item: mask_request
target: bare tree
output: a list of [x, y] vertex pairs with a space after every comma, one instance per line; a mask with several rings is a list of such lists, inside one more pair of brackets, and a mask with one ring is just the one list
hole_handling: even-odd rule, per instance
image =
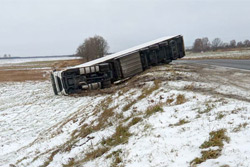
[[229, 45], [231, 49], [232, 48], [235, 48], [236, 46], [236, 40], [231, 40]]
[[104, 56], [107, 55], [109, 47], [107, 42], [103, 37], [96, 35], [93, 37], [92, 37], [85, 39], [84, 43], [82, 44], [77, 48], [76, 55], [81, 57], [85, 59], [87, 61], [93, 60]]
[[244, 46], [243, 42], [239, 41], [237, 44], [238, 49], [239, 48]]
[[197, 38], [194, 43], [193, 46], [192, 50], [194, 51], [192, 52], [201, 52], [203, 48], [202, 41], [202, 39], [201, 38]]
[[215, 50], [216, 50], [223, 46], [223, 43], [221, 39], [219, 38], [215, 38], [212, 42], [212, 49]]
[[222, 47], [225, 48], [230, 48], [230, 44], [226, 42], [222, 44]]
[[243, 43], [245, 47], [250, 47], [250, 41], [249, 40], [245, 40]]
[[209, 39], [207, 37], [203, 37], [202, 40], [202, 51], [206, 51], [210, 50], [211, 45]]

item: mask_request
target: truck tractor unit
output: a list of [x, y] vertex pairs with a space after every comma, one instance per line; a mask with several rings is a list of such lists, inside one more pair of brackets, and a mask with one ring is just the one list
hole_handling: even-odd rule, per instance
[[81, 92], [84, 90], [90, 90], [108, 88], [115, 82], [129, 78], [144, 71], [152, 66], [163, 64], [167, 64], [176, 59], [181, 58], [185, 55], [184, 43], [182, 35], [176, 35], [178, 36], [165, 37], [139, 45], [129, 49], [99, 58], [85, 63], [80, 65], [68, 68], [64, 70], [58, 71], [53, 71], [51, 74], [51, 79], [53, 90], [56, 95], [62, 94], [63, 95], [67, 95]]

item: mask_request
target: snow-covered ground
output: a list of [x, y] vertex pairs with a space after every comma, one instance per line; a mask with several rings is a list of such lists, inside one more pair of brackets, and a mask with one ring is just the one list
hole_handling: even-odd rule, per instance
[[217, 58], [224, 59], [249, 59], [250, 57], [250, 50], [240, 50], [238, 51], [223, 51], [211, 52], [207, 52], [197, 53], [187, 52], [187, 55], [182, 59], [205, 59], [203, 58], [210, 59], [219, 59]]
[[78, 59], [78, 57], [58, 57], [56, 58], [28, 58], [12, 59], [0, 59], [0, 64], [1, 66], [5, 66], [14, 64], [19, 63], [35, 62], [42, 61], [49, 61], [64, 60]]
[[[229, 142], [223, 141], [224, 145], [221, 149], [220, 156], [214, 159], [207, 159], [197, 167], [234, 167], [239, 166], [248, 167], [250, 163], [250, 83], [249, 79], [250, 73], [220, 68], [199, 66], [199, 67], [175, 64], [165, 66], [155, 67], [133, 78], [123, 85], [118, 85], [101, 93], [87, 94], [79, 96], [54, 96], [49, 82], [0, 83], [0, 166], [15, 166], [19, 167], [48, 166], [54, 167], [67, 166], [106, 167], [115, 166], [121, 166], [136, 167], [140, 166], [179, 167], [194, 166], [191, 161], [200, 157], [205, 149], [199, 148], [203, 143], [209, 140], [209, 132], [226, 129], [226, 135], [230, 138]], [[219, 149], [215, 147], [209, 149]]]

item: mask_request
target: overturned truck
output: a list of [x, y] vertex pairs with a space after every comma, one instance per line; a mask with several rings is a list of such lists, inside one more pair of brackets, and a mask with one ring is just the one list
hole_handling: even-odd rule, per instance
[[85, 63], [80, 65], [68, 68], [64, 70], [58, 71], [53, 71], [51, 74], [51, 79], [53, 90], [56, 95], [60, 94], [67, 95], [81, 92], [82, 90], [101, 89], [111, 87], [112, 83], [131, 77], [153, 66], [161, 64], [166, 64], [172, 61], [185, 56], [185, 53], [183, 37], [180, 35], [176, 35], [178, 36], [165, 37], [148, 42], [123, 51], [119, 52], [91, 61]]

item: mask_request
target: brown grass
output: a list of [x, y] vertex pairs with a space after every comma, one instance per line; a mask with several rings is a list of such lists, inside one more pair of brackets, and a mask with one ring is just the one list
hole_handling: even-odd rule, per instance
[[102, 145], [111, 146], [118, 146], [116, 145], [127, 143], [127, 142], [129, 138], [129, 137], [133, 134], [129, 133], [129, 126], [123, 126], [119, 125], [116, 129], [115, 133], [110, 137], [105, 140], [102, 141]]
[[224, 146], [223, 141], [229, 142], [230, 138], [229, 140], [229, 137], [226, 136], [226, 129], [221, 129], [217, 131], [213, 131], [209, 133], [210, 136], [208, 141], [206, 141], [199, 147], [202, 148], [206, 148], [213, 147], [217, 146], [221, 148]]
[[175, 104], [178, 105], [185, 103], [187, 101], [184, 95], [183, 94], [179, 94], [176, 99], [176, 100]]
[[245, 122], [245, 123], [240, 124], [231, 131], [236, 132], [238, 132], [242, 129], [246, 127], [246, 126], [249, 124]]
[[138, 100], [131, 100], [133, 101], [129, 101], [122, 109], [122, 111], [126, 111], [130, 109], [132, 105], [133, 106], [137, 101]]
[[206, 151], [202, 151], [201, 153], [202, 155], [199, 159], [198, 157], [191, 161], [191, 166], [197, 166], [195, 165], [200, 164], [204, 162], [209, 159], [214, 159], [218, 158], [221, 154], [221, 149], [215, 150], [208, 149], [210, 150]]
[[74, 158], [70, 158], [69, 162], [66, 164], [61, 165], [64, 167], [71, 167], [75, 165], [75, 159]]
[[221, 129], [217, 131], [213, 131], [209, 133], [210, 136], [208, 141], [206, 141], [199, 147], [202, 149], [206, 149], [212, 147], [219, 147], [218, 149], [214, 150], [210, 149], [205, 151], [201, 151], [202, 156], [200, 157], [198, 157], [191, 161], [190, 164], [192, 167], [202, 163], [209, 159], [214, 159], [218, 158], [221, 154], [221, 153], [223, 146], [224, 146], [223, 141], [229, 142], [230, 140], [231, 139], [227, 136], [226, 135], [226, 129]]
[[161, 81], [159, 80], [154, 80], [154, 85], [152, 87], [143, 89], [142, 92], [142, 93], [138, 98], [138, 100], [141, 100], [146, 97], [150, 95], [151, 93], [152, 95], [152, 92], [158, 89], [159, 89]]
[[198, 113], [201, 114], [202, 114], [210, 112], [215, 106], [212, 104], [213, 105], [207, 104], [206, 103], [206, 108], [204, 110], [200, 110], [199, 108]]
[[179, 120], [177, 123], [173, 124], [168, 125], [170, 126], [180, 126], [190, 122], [191, 121], [184, 120], [186, 119], [183, 119]]
[[111, 167], [117, 167], [119, 163], [120, 164], [122, 161], [122, 160], [120, 156], [120, 155], [122, 152], [122, 150], [120, 149], [116, 150], [118, 151], [113, 151], [112, 153], [105, 157], [108, 159], [108, 158], [112, 158], [113, 156], [113, 161], [111, 165]]
[[128, 126], [129, 126], [129, 127], [134, 125], [141, 121], [143, 119], [140, 117], [134, 117], [131, 122], [130, 122]]
[[173, 98], [168, 98], [166, 101], [166, 102], [168, 105], [172, 103], [174, 100]]
[[90, 152], [86, 153], [84, 160], [85, 162], [89, 160], [92, 160], [101, 156], [107, 152], [107, 150], [108, 152], [110, 148], [106, 147], [100, 147]]
[[58, 149], [54, 151], [53, 151], [49, 157], [48, 157], [47, 161], [45, 161], [43, 165], [39, 166], [42, 167], [46, 167], [53, 161], [54, 157], [60, 150]]
[[46, 72], [42, 70], [14, 70], [8, 71], [0, 70], [0, 82], [15, 82], [32, 81], [41, 81], [50, 79], [48, 77], [47, 75], [45, 78]]
[[[66, 67], [75, 65], [83, 63], [81, 59], [77, 59], [75, 60], [65, 60], [51, 61], [35, 62], [31, 62], [19, 64], [14, 64], [11, 66], [6, 66], [0, 67], [0, 82], [16, 82], [35, 81], [40, 81], [49, 80], [49, 72], [53, 70], [50, 69], [62, 69]], [[48, 67], [48, 69], [33, 69], [36, 68], [42, 68], [44, 67]]]
[[153, 106], [149, 106], [146, 111], [146, 116], [148, 117], [157, 112], [163, 112], [162, 105], [163, 104], [157, 104]]

